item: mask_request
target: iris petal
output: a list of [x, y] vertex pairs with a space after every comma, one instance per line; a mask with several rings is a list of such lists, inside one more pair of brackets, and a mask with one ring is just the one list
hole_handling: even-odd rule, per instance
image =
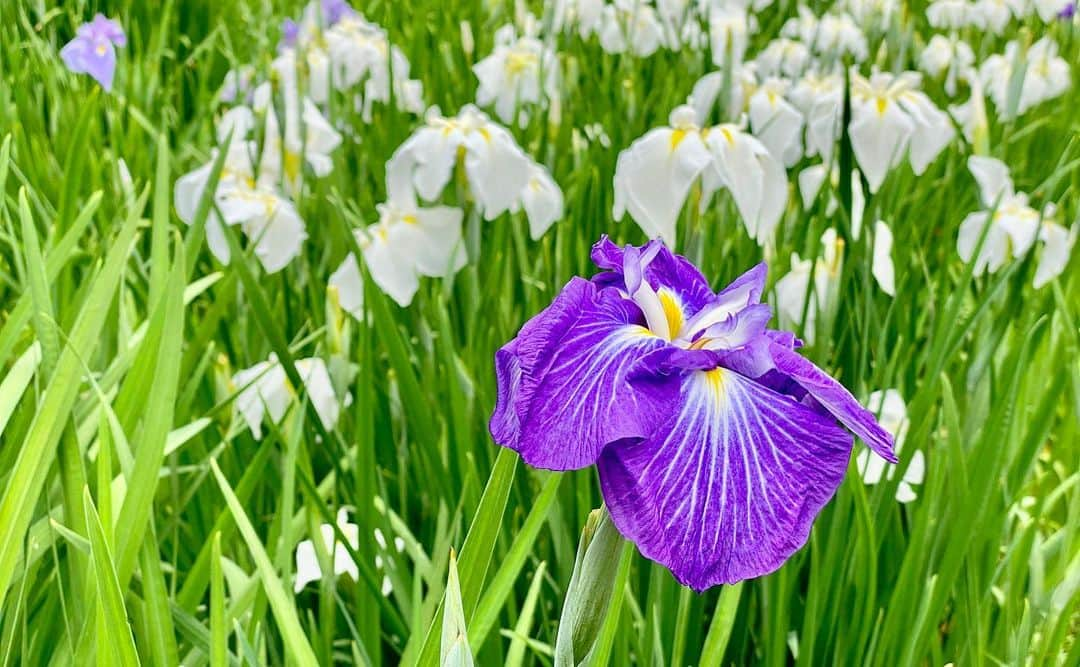
[[810, 396], [867, 444], [870, 448], [889, 462], [896, 463], [897, 459], [893, 449], [893, 437], [878, 424], [873, 413], [862, 407], [846, 388], [810, 361], [785, 346], [772, 343], [770, 348], [776, 368], [781, 373], [789, 377], [806, 390]]
[[[707, 280], [694, 265], [683, 257], [675, 254], [657, 240], [640, 249], [642, 255], [654, 254], [643, 269], [643, 278], [656, 291], [664, 289], [677, 296], [686, 316], [692, 315], [709, 303], [715, 298]], [[624, 271], [624, 249], [616, 245], [605, 234], [593, 247], [591, 255], [593, 261], [598, 267], [609, 270], [594, 277], [594, 281], [603, 285], [614, 285], [622, 287], [626, 278]]]
[[573, 278], [549, 307], [525, 324], [518, 336], [495, 355], [499, 397], [489, 426], [493, 440], [518, 452], [529, 465], [554, 470], [576, 469], [593, 464], [603, 447], [614, 440], [639, 439], [650, 433], [658, 403], [651, 394], [654, 382], [627, 383], [627, 374], [645, 354], [668, 344], [641, 326], [644, 322], [639, 309], [616, 290], [603, 288], [581, 278]]
[[835, 492], [846, 470], [852, 438], [831, 419], [732, 371], [717, 369], [672, 378], [668, 384], [667, 416], [646, 440], [614, 442], [602, 452], [598, 464], [602, 490], [612, 518], [622, 534], [636, 543], [645, 556], [667, 566], [679, 581], [699, 591], [720, 583], [732, 583], [774, 571], [806, 542], [814, 518]]

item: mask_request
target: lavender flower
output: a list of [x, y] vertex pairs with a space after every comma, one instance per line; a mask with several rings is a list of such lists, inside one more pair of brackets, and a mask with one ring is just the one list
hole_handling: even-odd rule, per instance
[[278, 48], [279, 52], [287, 48], [295, 48], [297, 44], [300, 33], [300, 27], [295, 21], [290, 18], [286, 18], [283, 22], [282, 27], [282, 38]]
[[1074, 0], [1064, 6], [1057, 15], [1060, 20], [1070, 20], [1076, 15], [1077, 4]]
[[350, 5], [347, 0], [321, 0], [321, 4], [324, 21], [326, 27], [331, 27], [347, 16], [354, 16], [356, 12]]
[[62, 48], [60, 55], [71, 72], [88, 74], [93, 78], [107, 91], [111, 90], [116, 64], [115, 46], [125, 47], [126, 39], [123, 29], [117, 21], [106, 18], [103, 14], [97, 13], [91, 22], [84, 24], [77, 29], [76, 36]]
[[668, 567], [679, 581], [698, 590], [771, 573], [806, 542], [814, 518], [835, 493], [845, 473], [852, 446], [851, 430], [885, 459], [895, 462], [891, 437], [842, 385], [795, 351], [801, 344], [791, 333], [766, 329], [772, 310], [760, 301], [767, 269], [762, 262], [715, 295], [699, 269], [655, 240], [644, 246], [619, 248], [604, 237], [593, 247], [592, 260], [604, 271], [590, 280], [574, 277], [549, 307], [526, 323], [518, 335], [495, 354], [499, 398], [489, 426], [495, 442], [519, 452], [527, 464], [556, 471], [597, 465], [603, 496], [615, 525], [645, 556]]

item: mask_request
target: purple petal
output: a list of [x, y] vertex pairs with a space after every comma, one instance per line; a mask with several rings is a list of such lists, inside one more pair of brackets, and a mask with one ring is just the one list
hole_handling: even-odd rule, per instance
[[108, 18], [101, 13], [97, 13], [94, 17], [91, 22], [84, 24], [77, 29], [77, 34], [88, 38], [93, 41], [105, 40], [110, 42], [117, 46], [122, 47], [126, 45], [126, 36], [122, 27], [117, 21]]
[[93, 78], [107, 91], [111, 90], [116, 64], [116, 58], [115, 49], [112, 43], [106, 40], [91, 42], [81, 37], [77, 37], [62, 48], [60, 54], [62, 59], [71, 71], [77, 73], [87, 73]]
[[[715, 298], [707, 280], [693, 264], [681, 256], [674, 254], [657, 239], [639, 248], [628, 246], [634, 252], [654, 255], [644, 268], [643, 277], [655, 291], [665, 288], [676, 295], [685, 314], [691, 316]], [[624, 249], [617, 246], [605, 235], [593, 246], [591, 257], [597, 266], [610, 272], [596, 275], [594, 281], [603, 285], [622, 285], [628, 279], [635, 278], [624, 274]]]
[[286, 18], [283, 22], [282, 27], [282, 39], [277, 49], [280, 51], [286, 48], [293, 48], [296, 46], [300, 31], [300, 27], [295, 21], [290, 18]]
[[355, 11], [346, 0], [322, 0], [321, 4], [322, 8], [323, 16], [326, 27], [331, 27], [345, 17], [354, 15]]
[[644, 330], [640, 310], [616, 290], [601, 288], [589, 281], [574, 277], [546, 309], [526, 323], [517, 337], [496, 353], [496, 368], [498, 387], [497, 404], [489, 425], [493, 440], [520, 453], [525, 462], [535, 467], [557, 470], [577, 469], [594, 463], [601, 450], [611, 441], [645, 437], [655, 422], [656, 404], [649, 381], [632, 386], [626, 380], [627, 373], [646, 353], [668, 344]]
[[731, 350], [741, 348], [763, 337], [767, 324], [771, 318], [772, 313], [770, 305], [755, 303], [740, 310], [721, 321], [710, 326], [699, 336], [708, 340], [704, 345], [711, 349]]
[[874, 414], [862, 407], [849, 391], [834, 379], [807, 359], [785, 346], [773, 343], [770, 348], [777, 371], [788, 376], [800, 385], [824, 408], [859, 437], [875, 452], [890, 462], [896, 463], [897, 459], [893, 450], [893, 437], [878, 424]]
[[761, 262], [741, 275], [716, 295], [718, 300], [737, 299], [741, 302], [745, 297], [745, 303], [749, 305], [759, 303], [761, 295], [764, 290], [767, 273], [767, 266], [765, 262]]
[[813, 520], [841, 484], [850, 453], [852, 437], [832, 420], [731, 371], [719, 369], [671, 379], [666, 417], [652, 436], [639, 442], [627, 441], [612, 443], [602, 452], [598, 464], [602, 492], [615, 525], [645, 556], [668, 567], [679, 581], [699, 591], [718, 585], [772, 573], [806, 542]]

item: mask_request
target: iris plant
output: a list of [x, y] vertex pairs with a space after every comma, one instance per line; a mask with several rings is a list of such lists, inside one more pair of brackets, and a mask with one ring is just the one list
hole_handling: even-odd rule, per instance
[[789, 332], [767, 329], [772, 309], [760, 302], [767, 268], [761, 263], [716, 294], [696, 267], [655, 240], [642, 247], [619, 247], [604, 237], [593, 248], [592, 259], [603, 271], [589, 280], [576, 277], [495, 356], [499, 398], [489, 426], [495, 442], [519, 452], [528, 465], [567, 471], [596, 464], [605, 501], [616, 527], [649, 558], [668, 567], [679, 581], [697, 590], [773, 572], [806, 542], [813, 520], [841, 484], [852, 448], [852, 431], [885, 459], [895, 462], [892, 437], [835, 379], [796, 352], [801, 343]]

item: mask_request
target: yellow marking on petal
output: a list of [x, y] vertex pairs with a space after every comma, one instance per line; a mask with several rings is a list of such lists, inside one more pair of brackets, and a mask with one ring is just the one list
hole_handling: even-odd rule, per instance
[[670, 141], [670, 151], [674, 152], [682, 141], [686, 138], [688, 131], [681, 129], [675, 129], [672, 133]]
[[491, 135], [487, 128], [482, 127], [478, 129], [479, 133], [483, 138], [486, 143], [491, 143]]
[[726, 140], [729, 144], [734, 145], [735, 141], [733, 136], [730, 130], [725, 127], [721, 127], [720, 130]]
[[682, 329], [684, 320], [683, 313], [676, 297], [665, 289], [658, 292], [658, 296], [667, 322], [670, 335], [673, 340]]
[[646, 327], [638, 325], [629, 325], [627, 333], [632, 336], [647, 337], [655, 337], [655, 334], [651, 330]]
[[884, 115], [889, 101], [885, 98], [880, 96], [876, 98], [876, 105], [877, 111], [879, 115]]
[[286, 150], [284, 154], [283, 167], [287, 181], [293, 182], [297, 180], [300, 174], [301, 166], [301, 156], [294, 152]]
[[412, 225], [418, 225], [418, 220], [416, 216], [411, 214], [407, 215], [401, 217], [402, 222]]
[[538, 64], [537, 54], [529, 53], [512, 52], [507, 58], [505, 65], [507, 72], [512, 75], [518, 75], [532, 68]]
[[767, 98], [771, 106], [775, 106], [777, 97], [776, 93], [771, 90], [767, 92]]
[[107, 51], [107, 47], [105, 43], [100, 43], [96, 46], [95, 51], [98, 56], [104, 56]]
[[725, 388], [724, 371], [719, 368], [706, 371], [704, 371], [704, 378], [708, 388], [712, 393], [717, 402], [723, 399], [725, 392]]

